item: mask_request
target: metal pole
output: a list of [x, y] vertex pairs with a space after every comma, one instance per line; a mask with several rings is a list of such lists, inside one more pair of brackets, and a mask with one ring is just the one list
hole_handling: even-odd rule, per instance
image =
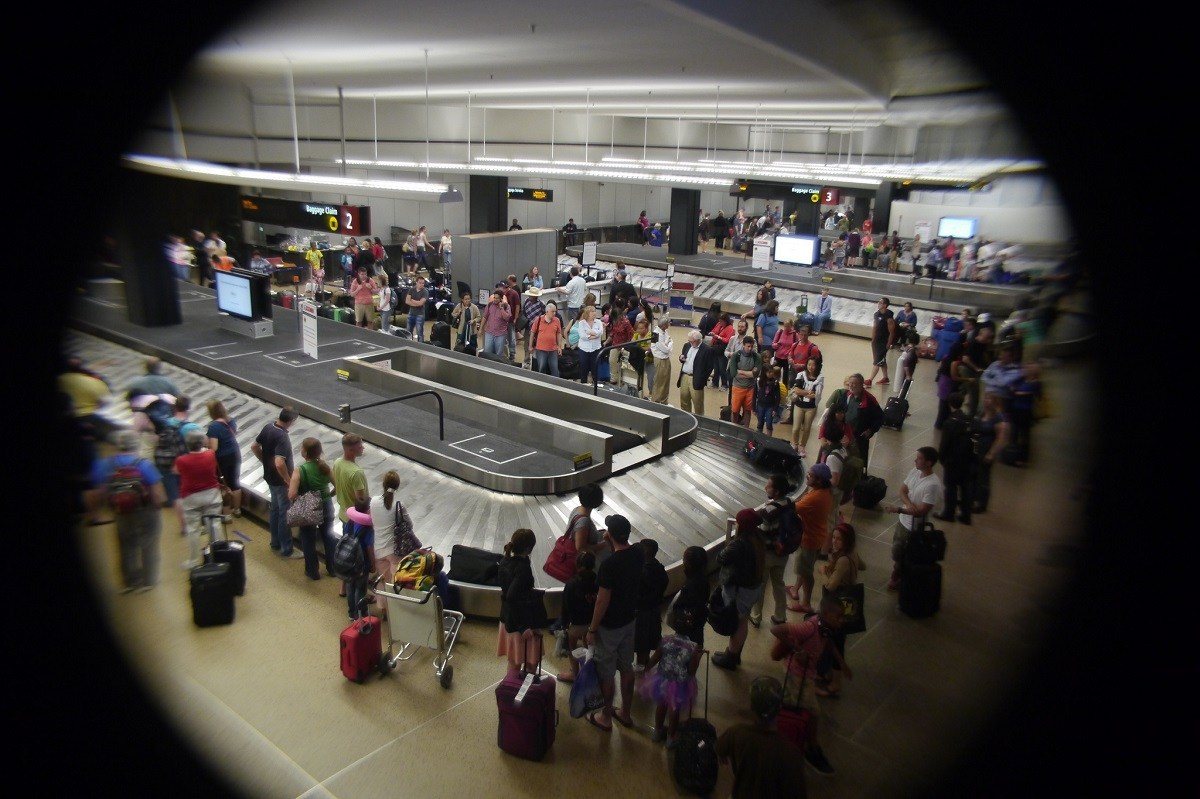
[[293, 136], [295, 167], [297, 175], [300, 170], [300, 161], [298, 141], [298, 122], [297, 118], [294, 79], [291, 60], [289, 58], [288, 63], [288, 73], [287, 73], [293, 131]]
[[430, 156], [429, 133], [430, 124], [429, 107], [429, 81], [428, 58], [428, 49], [424, 49], [425, 75], [425, 142], [426, 146], [425, 155], [425, 177], [427, 182], [429, 179], [429, 166]]
[[680, 160], [679, 159], [681, 139], [681, 117], [677, 117], [677, 138], [676, 161]]
[[467, 119], [467, 134], [466, 138], [467, 144], [467, 157], [466, 159], [468, 166], [471, 161], [471, 94], [468, 92]]
[[378, 140], [378, 126], [377, 103], [377, 97], [373, 96], [373, 114], [374, 136], [374, 157], [377, 163], [379, 159]]
[[550, 159], [552, 163], [554, 160], [555, 126], [556, 108], [552, 108], [551, 119], [551, 130], [550, 153]]
[[[342, 177], [346, 177], [346, 145], [344, 115], [344, 95], [342, 86], [338, 86], [339, 113], [340, 125], [341, 157], [341, 171]], [[343, 202], [347, 202], [344, 196]]]
[[644, 113], [644, 131], [643, 154], [642, 161], [646, 160], [648, 137], [648, 106], [646, 106]]
[[586, 89], [585, 110], [585, 154], [584, 161], [588, 162], [588, 151], [590, 140], [590, 88]]

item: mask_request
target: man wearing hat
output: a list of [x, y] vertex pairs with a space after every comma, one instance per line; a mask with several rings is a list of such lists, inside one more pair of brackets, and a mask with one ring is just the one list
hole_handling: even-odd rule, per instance
[[117, 454], [95, 462], [91, 477], [92, 488], [86, 499], [87, 507], [94, 512], [106, 501], [109, 482], [116, 470], [131, 465], [135, 465], [149, 494], [149, 503], [129, 513], [115, 514], [116, 529], [120, 555], [119, 561], [124, 593], [149, 591], [159, 580], [161, 517], [160, 509], [168, 503], [160, 473], [151, 459], [140, 457], [138, 451], [140, 443], [139, 435], [135, 430], [124, 429], [113, 435]]
[[[598, 590], [592, 618], [586, 637], [586, 644], [594, 647], [594, 657], [605, 703], [604, 707], [586, 716], [590, 724], [604, 731], [611, 731], [614, 719], [625, 727], [633, 727], [631, 711], [634, 682], [634, 644], [638, 595], [644, 560], [644, 548], [629, 546], [631, 527], [628, 519], [619, 513], [605, 517], [606, 529], [602, 532], [612, 549], [612, 554], [601, 564], [597, 573]], [[622, 713], [614, 712], [615, 675], [618, 670], [621, 674]]]
[[757, 799], [761, 797], [798, 797], [806, 795], [803, 768], [792, 744], [779, 736], [775, 721], [782, 706], [783, 687], [777, 678], [769, 676], [760, 676], [753, 681], [750, 690], [750, 707], [755, 721], [751, 724], [742, 723], [732, 726], [721, 735], [717, 742], [717, 753], [721, 762], [730, 765], [734, 774], [734, 783], [731, 796], [737, 799]]
[[[520, 308], [523, 315], [531, 327], [533, 321], [545, 313], [545, 304], [540, 298], [543, 290], [535, 286], [530, 286], [525, 292]], [[524, 359], [524, 366], [529, 366], [534, 348], [534, 342], [527, 336]]]
[[736, 605], [739, 625], [730, 637], [726, 650], [712, 656], [712, 664], [723, 669], [736, 670], [740, 663], [740, 654], [746, 641], [751, 610], [758, 601], [764, 589], [763, 576], [765, 561], [765, 548], [760, 529], [763, 517], [756, 509], [744, 508], [738, 512], [735, 518], [735, 536], [718, 555], [717, 560], [721, 567], [720, 578], [726, 605]]

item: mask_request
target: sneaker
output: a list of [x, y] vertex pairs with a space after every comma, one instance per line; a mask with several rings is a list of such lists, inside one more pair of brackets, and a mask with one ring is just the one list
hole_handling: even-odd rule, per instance
[[804, 755], [806, 762], [811, 766], [819, 773], [827, 776], [832, 775], [836, 772], [827, 759], [819, 746], [814, 746], [806, 749]]
[[876, 381], [878, 385], [883, 385], [888, 384], [890, 383], [890, 379], [889, 379], [885, 377], [880, 379]]
[[728, 670], [736, 670], [740, 663], [740, 656], [734, 655], [726, 651], [718, 653], [711, 656], [712, 665]]
[[864, 381], [864, 387], [869, 388], [873, 385], [872, 381], [868, 379]]
[[280, 553], [283, 558], [296, 560], [297, 559], [303, 559], [304, 557], [303, 553], [294, 549], [287, 553]]

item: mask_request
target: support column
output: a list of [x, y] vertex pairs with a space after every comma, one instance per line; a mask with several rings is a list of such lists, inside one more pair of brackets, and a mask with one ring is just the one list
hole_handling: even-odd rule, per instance
[[876, 235], [882, 235], [890, 232], [890, 209], [894, 195], [895, 184], [891, 182], [882, 182], [876, 191], [874, 208], [874, 231]]
[[700, 204], [700, 190], [672, 188], [670, 214], [670, 237], [668, 252], [672, 254], [692, 255], [697, 252], [698, 231]]
[[509, 179], [505, 176], [477, 175], [469, 175], [469, 233], [485, 233], [505, 231], [509, 224], [507, 191]]

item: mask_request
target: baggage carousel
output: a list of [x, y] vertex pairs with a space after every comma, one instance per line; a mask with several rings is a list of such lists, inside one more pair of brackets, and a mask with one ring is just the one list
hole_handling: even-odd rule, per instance
[[[853, 268], [835, 272], [817, 268], [772, 262], [769, 269], [753, 269], [750, 257], [736, 251], [712, 254], [674, 255], [676, 274], [688, 274], [758, 284], [769, 278], [776, 287], [817, 294], [823, 286], [839, 297], [860, 300], [877, 301], [880, 296], [888, 296], [893, 307], [899, 307], [906, 301], [943, 314], [957, 314], [965, 307], [1006, 316], [1015, 309], [1020, 299], [1035, 289], [1025, 285], [995, 285], [979, 283], [964, 283], [943, 279], [920, 278], [914, 282], [911, 275]], [[597, 245], [597, 258], [662, 271], [666, 270], [667, 248], [614, 241]], [[582, 257], [582, 246], [568, 246], [564, 251], [575, 258]]]
[[[587, 476], [603, 485], [606, 501], [593, 518], [621, 512], [631, 520], [635, 539], [654, 537], [670, 574], [672, 590], [682, 584], [681, 557], [687, 546], [700, 545], [712, 553], [724, 543], [729, 519], [741, 508], [761, 504], [766, 474], [741, 455], [749, 430], [611, 392], [597, 396], [580, 384], [492, 363], [320, 318], [321, 358], [304, 360], [298, 356], [296, 312], [275, 307], [275, 338], [249, 339], [219, 328], [212, 291], [180, 283], [183, 324], [151, 329], [129, 324], [122, 301], [114, 298], [81, 298], [73, 313], [65, 348], [111, 380], [117, 393], [142, 373], [146, 354], [163, 359], [164, 371], [193, 402], [193, 418], [204, 421], [203, 402], [220, 398], [237, 423], [246, 509], [264, 518], [269, 492], [250, 447], [261, 428], [276, 418], [281, 405], [292, 405], [301, 413], [290, 432], [294, 447], [307, 436], [319, 438], [330, 461], [340, 453], [340, 435], [351, 429], [373, 444], [360, 459], [373, 494], [378, 492], [384, 472], [395, 469], [401, 476], [400, 495], [423, 542], [448, 557], [454, 543], [500, 551], [514, 529], [527, 527], [538, 533], [533, 562], [542, 564], [577, 503], [574, 488], [546, 484], [546, 474], [558, 474], [571, 451], [554, 445], [565, 433], [548, 419], [543, 426], [513, 426], [486, 413], [531, 413], [526, 406], [478, 393], [509, 380], [507, 390], [560, 398], [615, 413], [604, 423], [570, 423], [605, 437], [605, 427], [629, 429], [630, 419], [641, 419], [641, 441], [624, 452], [609, 452], [599, 472]], [[540, 453], [489, 467], [492, 474], [533, 481], [533, 492], [500, 491], [456, 468], [421, 463], [414, 456], [437, 435], [435, 413], [399, 402], [353, 413], [351, 422], [343, 423], [336, 406], [348, 402], [353, 406], [379, 400], [383, 389], [372, 379], [437, 380], [419, 375], [420, 369], [437, 368], [461, 358], [480, 378], [472, 404], [467, 392], [446, 382], [437, 388], [462, 401], [463, 416], [446, 414], [446, 441], [484, 434]], [[493, 617], [499, 610], [498, 588], [460, 584], [464, 612]], [[547, 610], [556, 613], [562, 585], [537, 568], [534, 581], [547, 591]], [[337, 369], [383, 370], [391, 374], [346, 383], [337, 378]], [[103, 412], [119, 424], [129, 424], [132, 414], [121, 395]], [[458, 447], [455, 465], [469, 464], [474, 455]], [[488, 458], [507, 461], [492, 446]], [[624, 462], [619, 456], [641, 449]]]

